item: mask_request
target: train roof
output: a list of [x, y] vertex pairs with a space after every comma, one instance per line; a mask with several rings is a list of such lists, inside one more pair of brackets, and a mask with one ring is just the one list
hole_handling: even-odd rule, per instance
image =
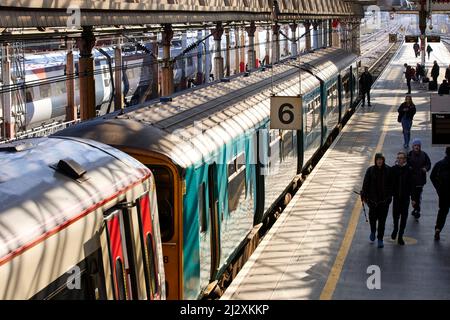
[[[178, 95], [174, 96], [171, 102], [164, 103], [160, 102], [128, 111], [122, 115], [115, 114], [82, 123], [59, 132], [55, 135], [78, 136], [100, 141], [117, 147], [128, 147], [162, 153], [183, 169], [203, 161], [210, 161], [214, 156], [214, 152], [222, 145], [265, 122], [270, 115], [270, 106], [271, 86], [277, 95], [295, 96], [299, 94], [299, 68], [292, 65], [299, 65], [299, 59], [285, 63], [275, 65], [272, 71], [254, 72], [248, 77], [237, 77], [228, 82], [220, 82]], [[301, 57], [302, 68], [309, 72], [301, 72], [302, 92], [312, 92], [320, 83], [316, 76], [325, 81], [355, 61], [357, 56], [340, 49], [330, 48]]]
[[[39, 138], [23, 140], [0, 146], [0, 261], [11, 253], [59, 226], [70, 221], [106, 199], [110, 199], [116, 194], [149, 176], [151, 172], [143, 165], [131, 157], [111, 147], [97, 142], [73, 138], [55, 138]], [[51, 168], [62, 159], [70, 159], [76, 161], [86, 172], [81, 178], [75, 179], [70, 177], [62, 171]]]

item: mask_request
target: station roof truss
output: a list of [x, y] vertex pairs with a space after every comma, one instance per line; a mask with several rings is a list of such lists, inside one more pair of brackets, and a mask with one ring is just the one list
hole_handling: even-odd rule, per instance
[[79, 14], [80, 26], [100, 26], [161, 24], [168, 23], [175, 24], [202, 23], [206, 21], [219, 21], [223, 22], [238, 21], [260, 21], [304, 19], [324, 19], [348, 17], [362, 17], [363, 13], [362, 6], [358, 1], [336, 0], [198, 0], [125, 0], [103, 1], [73, 0], [60, 1], [42, 0], [2, 0], [0, 7], [0, 28], [35, 28], [64, 27], [68, 26], [68, 21], [74, 18], [74, 14]]

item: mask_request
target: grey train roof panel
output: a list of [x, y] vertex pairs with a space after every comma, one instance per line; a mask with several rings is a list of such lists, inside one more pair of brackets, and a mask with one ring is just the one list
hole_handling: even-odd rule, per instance
[[[17, 249], [66, 221], [70, 220], [101, 201], [111, 197], [117, 192], [141, 180], [150, 174], [149, 170], [137, 161], [125, 154], [108, 146], [92, 141], [83, 142], [79, 139], [47, 138], [38, 138], [19, 141], [0, 147], [0, 258]], [[51, 167], [57, 164], [62, 159], [70, 159], [75, 161], [88, 172], [78, 181], [73, 179]], [[9, 151], [5, 148], [25, 142], [32, 145], [22, 151]]]
[[220, 82], [173, 97], [172, 101], [167, 103], [156, 103], [129, 111], [122, 115], [108, 116], [103, 119], [88, 121], [61, 131], [55, 135], [77, 136], [97, 140], [115, 146], [125, 146], [157, 152], [167, 156], [180, 166], [184, 168], [210, 158], [217, 148], [266, 120], [270, 114], [270, 97], [272, 93], [279, 95], [295, 96], [299, 94], [299, 68], [313, 68], [313, 74], [301, 70], [302, 94], [320, 86], [317, 76], [326, 81], [356, 59], [355, 55], [340, 49], [329, 48], [306, 55], [298, 59], [275, 65], [272, 70], [251, 73], [250, 77], [237, 77], [228, 82]]

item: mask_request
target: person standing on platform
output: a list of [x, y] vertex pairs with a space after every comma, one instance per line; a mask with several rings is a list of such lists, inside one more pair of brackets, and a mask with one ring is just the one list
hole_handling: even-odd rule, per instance
[[369, 206], [369, 216], [371, 232], [370, 235], [370, 240], [375, 241], [377, 229], [378, 227], [378, 232], [377, 236], [378, 242], [378, 248], [383, 248], [384, 244], [383, 239], [385, 230], [385, 226], [390, 204], [392, 200], [392, 183], [391, 168], [385, 164], [385, 158], [382, 153], [377, 153], [375, 156], [375, 165], [368, 168], [365, 175], [363, 185], [361, 192], [361, 200]]
[[405, 76], [407, 83], [408, 90], [407, 94], [411, 94], [411, 81], [413, 77], [413, 72], [412, 67], [405, 63], [404, 66], [406, 68], [405, 72]]
[[427, 182], [427, 173], [431, 168], [431, 162], [429, 157], [426, 152], [421, 150], [421, 141], [418, 139], [414, 139], [412, 145], [412, 151], [409, 152], [408, 157], [408, 164], [412, 169], [412, 193], [411, 197], [413, 209], [412, 214], [416, 219], [418, 221], [421, 215], [421, 198], [424, 186]]
[[419, 55], [420, 49], [420, 48], [419, 44], [417, 43], [419, 42], [415, 42], [415, 44], [413, 46], [414, 51], [416, 59]]
[[[393, 215], [394, 229], [391, 235], [392, 240], [396, 239], [398, 233], [398, 245], [404, 245], [405, 243], [403, 237], [407, 221], [411, 194], [412, 171], [407, 162], [407, 154], [403, 151], [397, 153], [397, 160], [396, 165], [392, 167], [393, 191]], [[399, 224], [399, 219], [400, 221], [400, 227]]]
[[431, 46], [429, 45], [427, 46], [428, 60], [430, 60], [431, 54], [431, 53], [433, 50]]
[[437, 84], [437, 80], [439, 76], [440, 72], [440, 68], [437, 62], [438, 61], [434, 61], [433, 67], [431, 71], [431, 75], [433, 79], [433, 82]]
[[450, 147], [447, 147], [445, 151], [446, 155], [444, 159], [436, 163], [431, 173], [430, 178], [433, 185], [436, 190], [439, 197], [439, 209], [435, 229], [435, 240], [440, 240], [440, 234], [445, 224], [447, 216], [449, 211], [450, 205]]
[[371, 107], [370, 93], [373, 82], [373, 78], [371, 74], [369, 72], [369, 68], [365, 66], [365, 72], [361, 74], [360, 81], [360, 89], [362, 96], [363, 101], [362, 106], [363, 108], [365, 105], [366, 96], [367, 94], [368, 106]]
[[416, 113], [416, 108], [412, 100], [411, 96], [406, 96], [405, 100], [398, 109], [398, 122], [402, 124], [403, 133], [404, 139], [404, 148], [408, 150], [411, 134], [411, 129], [414, 117]]
[[449, 84], [450, 82], [450, 64], [449, 67], [446, 69], [445, 78]]

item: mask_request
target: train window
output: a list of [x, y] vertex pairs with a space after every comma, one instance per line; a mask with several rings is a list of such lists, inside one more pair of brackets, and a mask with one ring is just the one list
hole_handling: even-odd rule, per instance
[[121, 259], [122, 258], [118, 257], [115, 263], [116, 265], [116, 274], [115, 274], [118, 291], [119, 297], [118, 295], [118, 300], [126, 300], [127, 298], [126, 277], [125, 270]]
[[198, 204], [199, 208], [198, 213], [199, 211], [199, 221], [200, 233], [203, 233], [207, 231], [206, 210], [206, 199], [205, 192], [206, 192], [205, 188], [205, 184], [203, 181], [200, 185], [198, 192]]
[[52, 89], [54, 90], [54, 94], [57, 95], [61, 95], [66, 94], [66, 85], [64, 81], [59, 81], [55, 83], [54, 82]]
[[[235, 170], [233, 174], [228, 173], [228, 205], [230, 213], [234, 212], [246, 197], [246, 174], [245, 155], [246, 154], [242, 153], [232, 160], [233, 164], [234, 162]], [[240, 164], [237, 163], [239, 158]]]
[[155, 296], [158, 292], [158, 285], [157, 280], [158, 278], [156, 265], [155, 260], [155, 254], [153, 237], [151, 233], [148, 233], [146, 237], [146, 243], [148, 255], [148, 264], [150, 271], [150, 283], [152, 296]]
[[151, 169], [154, 175], [157, 193], [157, 197], [159, 217], [162, 241], [165, 242], [169, 241], [173, 237], [174, 231], [174, 197], [173, 199], [174, 186], [173, 177], [169, 169], [164, 167], [158, 166], [150, 166], [149, 168]]
[[30, 103], [33, 102], [33, 95], [32, 90], [31, 88], [27, 88], [26, 91], [26, 103]]
[[51, 89], [50, 84], [46, 83], [40, 85], [40, 94], [41, 98], [46, 98], [50, 97], [51, 93]]

